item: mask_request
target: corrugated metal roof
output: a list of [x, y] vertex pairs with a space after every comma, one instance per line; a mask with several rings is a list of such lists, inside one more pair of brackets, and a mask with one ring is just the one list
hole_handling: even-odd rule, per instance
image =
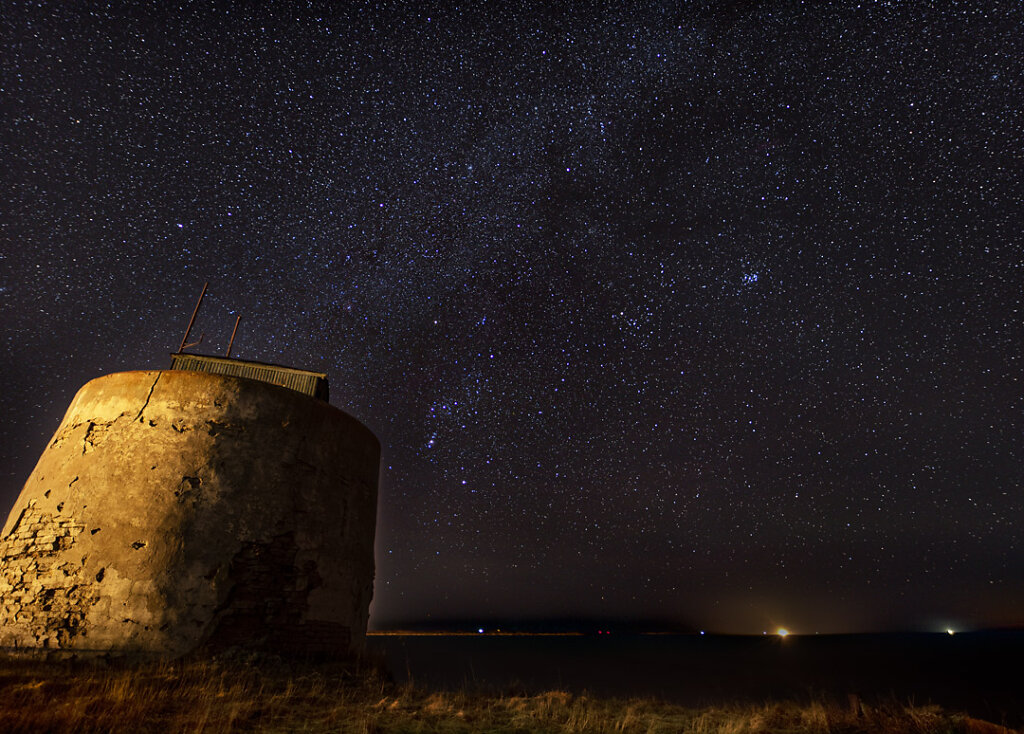
[[252, 379], [282, 386], [327, 402], [329, 398], [327, 375], [283, 366], [219, 357], [186, 353], [173, 353], [171, 357], [171, 370], [204, 372]]

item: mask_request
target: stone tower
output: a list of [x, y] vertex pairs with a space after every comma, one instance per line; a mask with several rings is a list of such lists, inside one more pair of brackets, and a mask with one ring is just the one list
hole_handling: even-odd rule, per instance
[[0, 535], [0, 646], [171, 655], [236, 646], [278, 652], [323, 655], [344, 654], [363, 645], [371, 593], [380, 443], [365, 426], [321, 399], [257, 379], [177, 369], [112, 374], [89, 382], [79, 391], [23, 489]]

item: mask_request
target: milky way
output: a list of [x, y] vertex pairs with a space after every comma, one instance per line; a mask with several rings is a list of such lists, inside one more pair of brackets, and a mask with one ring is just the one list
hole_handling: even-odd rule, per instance
[[8, 3], [0, 19], [0, 326], [2, 495], [9, 507], [78, 386], [106, 372], [166, 367], [203, 282], [210, 281], [196, 351], [223, 354], [236, 314], [243, 317], [232, 355], [329, 372], [333, 403], [371, 426], [383, 444], [373, 625], [386, 626], [423, 618], [654, 617], [714, 629], [749, 632], [780, 623], [804, 632], [1024, 623], [1022, 308], [1024, 281], [1024, 7], [1009, 2], [736, 3], [724, 10], [679, 3], [497, 11], [489, 6], [346, 5], [226, 3], [100, 9], [93, 3]]

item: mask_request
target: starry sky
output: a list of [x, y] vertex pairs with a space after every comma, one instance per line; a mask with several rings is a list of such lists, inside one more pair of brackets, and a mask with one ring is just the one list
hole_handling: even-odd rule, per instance
[[757, 632], [781, 623], [797, 631], [966, 628], [1024, 623], [1024, 423], [1022, 297], [1024, 290], [1024, 6], [1017, 2], [794, 2], [506, 4], [481, 3], [31, 3], [14, 0], [0, 13], [0, 494], [9, 508], [78, 387], [105, 372], [167, 367], [204, 281], [211, 286], [195, 329], [206, 337], [195, 351], [223, 354], [236, 314], [243, 316], [233, 356], [328, 372], [333, 403], [366, 423], [383, 442], [372, 627], [449, 618], [655, 618], [727, 632]]

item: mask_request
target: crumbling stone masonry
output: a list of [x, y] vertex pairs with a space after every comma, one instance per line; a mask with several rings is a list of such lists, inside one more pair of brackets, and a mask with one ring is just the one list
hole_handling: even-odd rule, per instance
[[293, 654], [342, 655], [363, 644], [371, 594], [379, 443], [364, 426], [329, 404], [278, 386], [222, 375], [180, 371], [118, 373], [94, 380], [81, 389], [24, 488], [0, 535], [0, 646], [90, 652], [122, 651], [173, 655], [238, 646]]
[[0, 543], [0, 566], [3, 570], [0, 580], [0, 598], [2, 602], [2, 613], [10, 628], [8, 632], [43, 648], [55, 648], [66, 646], [82, 625], [85, 611], [97, 600], [96, 585], [83, 577], [83, 564], [61, 558], [63, 552], [70, 550], [84, 526], [67, 517], [40, 512], [33, 501], [20, 514], [11, 531]]

